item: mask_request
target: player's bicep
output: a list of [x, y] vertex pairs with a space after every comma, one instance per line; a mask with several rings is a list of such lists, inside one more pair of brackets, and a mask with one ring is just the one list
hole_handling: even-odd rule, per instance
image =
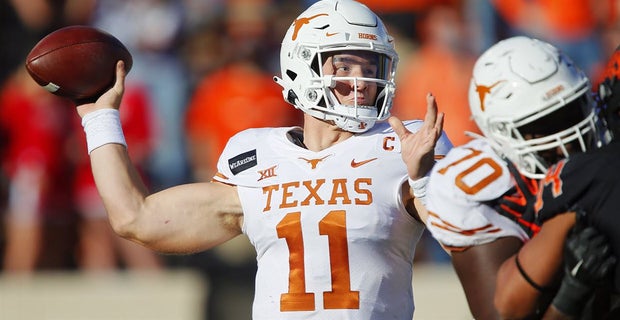
[[516, 257], [512, 257], [504, 262], [499, 270], [496, 285], [495, 302], [496, 306], [502, 315], [507, 318], [522, 318], [535, 311], [539, 304], [544, 301], [540, 295], [555, 292], [551, 291], [542, 292], [532, 285], [543, 288], [551, 288], [558, 280], [563, 254], [564, 242], [568, 233], [575, 221], [575, 215], [571, 213], [558, 215], [546, 222], [539, 233], [524, 245], [518, 254], [519, 268], [516, 262]]
[[181, 185], [159, 192], [147, 197], [141, 227], [140, 242], [157, 251], [169, 253], [188, 253], [202, 251], [209, 249], [233, 238], [241, 233], [242, 216], [242, 210], [236, 187], [216, 182]]

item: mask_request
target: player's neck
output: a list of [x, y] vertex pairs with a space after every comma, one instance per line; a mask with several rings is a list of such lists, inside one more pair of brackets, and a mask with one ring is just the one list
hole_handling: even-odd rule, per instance
[[327, 121], [324, 121], [305, 114], [304, 117], [304, 129], [302, 134], [301, 141], [307, 149], [315, 152], [319, 152], [345, 140], [353, 136], [355, 133], [348, 132], [339, 128], [335, 125]]

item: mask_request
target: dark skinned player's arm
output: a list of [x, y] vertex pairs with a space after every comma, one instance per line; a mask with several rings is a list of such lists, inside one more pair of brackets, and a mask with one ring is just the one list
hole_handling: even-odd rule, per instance
[[494, 307], [493, 302], [497, 271], [503, 262], [517, 252], [522, 245], [522, 241], [515, 237], [504, 237], [496, 240], [490, 243], [471, 247], [463, 251], [452, 251], [452, 263], [459, 278], [467, 298], [468, 304], [474, 318], [478, 320], [499, 319], [499, 316]]
[[[505, 261], [498, 272], [496, 286], [494, 303], [501, 316], [506, 319], [522, 318], [535, 311], [539, 300], [543, 292], [533, 286], [535, 285], [541, 288], [550, 287], [556, 279], [562, 264], [562, 257], [565, 240], [570, 230], [575, 223], [575, 213], [567, 213], [555, 216], [544, 223], [539, 233], [524, 245], [519, 252]], [[517, 256], [520, 264], [523, 274], [517, 266]], [[529, 278], [533, 285], [525, 278], [524, 274]]]

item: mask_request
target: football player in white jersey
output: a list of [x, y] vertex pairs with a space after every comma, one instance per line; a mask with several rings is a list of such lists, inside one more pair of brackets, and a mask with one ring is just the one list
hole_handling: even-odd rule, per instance
[[124, 72], [121, 62], [117, 67], [117, 83], [95, 103], [77, 106], [87, 137], [93, 172], [114, 229], [119, 235], [163, 253], [190, 253], [209, 249], [244, 233], [256, 248], [258, 265], [253, 313], [253, 319], [390, 319], [411, 320], [414, 310], [412, 283], [412, 270], [415, 246], [424, 228], [416, 208], [425, 211], [415, 195], [424, 195], [425, 176], [434, 163], [434, 157], [445, 155], [452, 145], [442, 132], [443, 114], [439, 113], [433, 95], [427, 97], [427, 114], [424, 121], [401, 121], [389, 115], [395, 88], [394, 79], [398, 59], [393, 42], [380, 19], [364, 5], [351, 0], [323, 0], [312, 5], [293, 22], [282, 43], [281, 54], [282, 75], [274, 79], [283, 89], [283, 98], [305, 113], [303, 127], [247, 129], [231, 138], [217, 163], [218, 172], [212, 182], [181, 185], [152, 194], [145, 188], [128, 157], [116, 110], [122, 97]]
[[425, 201], [429, 216], [426, 223], [433, 236], [451, 253], [451, 260], [465, 292], [471, 312], [476, 319], [499, 319], [498, 313], [494, 306], [494, 295], [497, 271], [502, 262], [514, 254], [540, 228], [534, 222], [533, 205], [526, 206], [536, 193], [537, 181], [543, 178], [548, 167], [573, 152], [581, 152], [603, 144], [602, 131], [597, 118], [589, 79], [568, 57], [548, 43], [527, 37], [513, 37], [497, 43], [481, 55], [474, 66], [469, 92], [469, 101], [471, 112], [483, 135], [464, 145], [454, 148], [432, 168]]

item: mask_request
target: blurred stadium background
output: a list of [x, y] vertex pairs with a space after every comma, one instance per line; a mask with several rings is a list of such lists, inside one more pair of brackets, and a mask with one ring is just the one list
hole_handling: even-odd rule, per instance
[[[90, 179], [83, 134], [74, 125], [76, 114], [28, 79], [22, 64], [29, 50], [47, 33], [67, 25], [88, 24], [112, 33], [128, 47], [135, 59], [130, 76], [122, 110], [130, 111], [123, 120], [133, 160], [138, 164], [154, 191], [178, 184], [211, 179], [213, 164], [227, 138], [235, 132], [251, 126], [277, 126], [297, 123], [299, 114], [283, 102], [270, 77], [278, 72], [279, 43], [290, 23], [312, 0], [0, 0], [0, 263], [0, 320], [160, 320], [249, 320], [256, 255], [244, 236], [208, 252], [185, 256], [158, 256], [119, 240], [110, 230]], [[602, 65], [620, 42], [619, 0], [551, 0], [360, 0], [381, 15], [395, 39], [401, 59], [397, 76], [397, 92], [393, 113], [404, 119], [423, 117], [425, 93], [433, 92], [447, 115], [445, 129], [455, 144], [465, 143], [464, 130], [477, 131], [468, 115], [467, 91], [471, 69], [476, 57], [499, 39], [519, 34], [541, 38], [561, 48], [598, 83]], [[445, 253], [427, 233], [417, 248], [414, 275], [417, 320], [471, 319], [462, 291]], [[36, 125], [43, 123], [32, 119], [54, 119], [57, 128]]]

